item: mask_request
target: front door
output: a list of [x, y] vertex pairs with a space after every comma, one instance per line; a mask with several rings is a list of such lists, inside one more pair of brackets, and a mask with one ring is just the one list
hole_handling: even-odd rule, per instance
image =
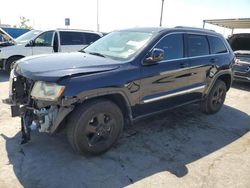
[[184, 47], [183, 34], [179, 33], [167, 35], [158, 42], [154, 48], [158, 48], [164, 50], [164, 59], [156, 64], [148, 66], [146, 65], [142, 65], [141, 96], [140, 101], [140, 105], [137, 109], [136, 115], [138, 116], [149, 113], [164, 110], [162, 109], [170, 108], [179, 104], [181, 104], [189, 100], [188, 97], [189, 84], [190, 71], [189, 70], [189, 59], [185, 58]]
[[34, 41], [32, 48], [32, 55], [44, 54], [48, 54], [53, 53], [54, 49], [53, 51], [53, 45], [52, 41], [54, 33], [54, 31], [48, 31], [46, 32], [45, 32], [39, 35]]

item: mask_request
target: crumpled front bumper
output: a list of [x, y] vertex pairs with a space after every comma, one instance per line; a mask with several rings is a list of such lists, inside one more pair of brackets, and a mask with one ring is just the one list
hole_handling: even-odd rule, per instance
[[10, 77], [9, 86], [9, 98], [3, 100], [4, 103], [11, 105], [11, 116], [14, 117], [19, 116], [21, 117], [22, 141], [21, 143], [27, 143], [30, 139], [30, 132], [32, 128], [37, 127], [41, 133], [42, 132], [54, 133], [57, 128], [60, 124], [70, 112], [74, 109], [74, 105], [62, 106], [61, 107], [60, 103], [53, 103], [46, 101], [33, 100], [30, 95], [32, 88], [35, 82], [19, 75], [15, 75], [12, 70]]

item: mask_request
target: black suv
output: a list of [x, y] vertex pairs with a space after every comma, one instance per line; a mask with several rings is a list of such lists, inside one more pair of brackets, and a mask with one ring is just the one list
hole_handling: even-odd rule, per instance
[[234, 62], [234, 55], [227, 41], [219, 34], [213, 31], [192, 28], [179, 27], [175, 28], [138, 28], [112, 32], [89, 46], [80, 52], [31, 57], [20, 60], [15, 66], [10, 78], [10, 97], [3, 102], [11, 104], [12, 116], [21, 116], [22, 134], [22, 144], [30, 140], [30, 130], [37, 127], [39, 131], [53, 133], [60, 127], [66, 126], [69, 141], [76, 152], [88, 154], [99, 154], [109, 149], [117, 140], [122, 132], [124, 124], [132, 123], [133, 121], [149, 115], [182, 105], [195, 102], [200, 102], [202, 111], [209, 114], [217, 113], [222, 106], [232, 81], [231, 66]]

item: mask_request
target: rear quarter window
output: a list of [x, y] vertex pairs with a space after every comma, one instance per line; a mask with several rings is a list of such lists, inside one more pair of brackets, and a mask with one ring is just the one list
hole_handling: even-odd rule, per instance
[[226, 53], [227, 51], [227, 49], [222, 39], [218, 37], [210, 36], [208, 36], [209, 41], [211, 50], [211, 54], [217, 54]]
[[61, 31], [60, 33], [60, 37], [61, 45], [88, 45], [94, 42], [100, 38], [100, 36], [94, 33], [77, 32], [73, 32]]
[[187, 38], [188, 46], [188, 56], [191, 57], [207, 55], [209, 55], [209, 46], [208, 41], [206, 37], [207, 36], [201, 35], [188, 34]]

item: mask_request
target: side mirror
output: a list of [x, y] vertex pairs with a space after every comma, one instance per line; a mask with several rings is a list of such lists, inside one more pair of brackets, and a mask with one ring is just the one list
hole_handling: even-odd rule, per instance
[[164, 59], [164, 50], [156, 48], [154, 48], [145, 59], [144, 62], [145, 66], [146, 65], [154, 64]]
[[34, 46], [34, 40], [30, 40], [27, 44], [26, 46], [31, 47], [29, 46]]

